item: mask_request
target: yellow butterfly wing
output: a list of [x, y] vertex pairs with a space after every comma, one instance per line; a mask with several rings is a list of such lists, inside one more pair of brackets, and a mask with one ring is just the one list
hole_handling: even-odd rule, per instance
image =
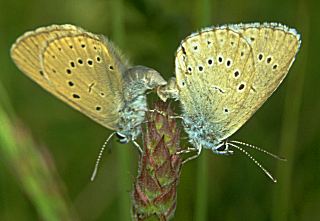
[[[48, 27], [40, 28], [35, 31], [27, 33], [18, 39], [16, 43], [12, 46], [11, 55], [14, 61], [21, 71], [45, 89], [76, 109], [105, 127], [116, 130], [118, 129], [119, 111], [124, 105], [122, 94], [123, 85], [122, 78], [122, 74], [126, 68], [126, 63], [108, 40], [102, 36], [95, 35], [75, 26], [69, 25], [53, 25]], [[79, 59], [82, 59], [83, 63], [79, 64]], [[71, 70], [73, 73], [66, 73]], [[87, 47], [83, 48], [84, 43]]]
[[43, 88], [57, 96], [58, 96], [52, 88], [45, 77], [44, 71], [42, 70], [40, 58], [41, 58], [41, 53], [43, 49], [46, 45], [48, 41], [65, 35], [76, 34], [84, 31], [72, 25], [50, 25], [52, 26], [38, 28], [34, 31], [30, 31], [18, 38], [11, 48], [11, 56], [14, 62], [21, 71], [27, 76], [37, 83]]
[[285, 77], [292, 63], [300, 45], [299, 35], [294, 30], [278, 24], [263, 24], [231, 25], [206, 29], [200, 32], [187, 37], [182, 43], [177, 52], [176, 59], [176, 69], [177, 87], [179, 91], [179, 96], [186, 115], [197, 121], [203, 121], [203, 125], [206, 125], [207, 134], [212, 130], [213, 139], [223, 140], [230, 136], [235, 132], [245, 123], [276, 89]]
[[111, 45], [107, 40], [97, 36], [86, 33], [76, 35], [66, 36], [50, 41], [42, 53], [42, 65], [43, 69], [47, 75], [50, 83], [55, 89], [60, 96], [64, 97], [66, 102], [73, 107], [99, 123], [111, 129], [117, 129], [117, 124], [119, 120], [119, 112], [124, 105], [123, 96], [123, 89], [122, 74], [125, 68], [114, 51]]
[[[289, 28], [286, 26], [276, 23], [266, 23], [264, 24], [249, 24], [240, 26], [240, 31], [250, 43], [253, 53], [255, 67], [256, 73], [252, 82], [251, 89], [245, 101], [243, 108], [244, 111], [241, 114], [241, 118], [246, 122], [273, 93], [277, 89], [288, 73], [290, 68], [294, 61], [301, 44], [300, 36], [295, 29]], [[239, 128], [242, 125], [232, 125], [231, 127]]]
[[224, 126], [232, 121], [241, 109], [243, 102], [248, 94], [250, 86], [245, 82], [250, 82], [255, 73], [252, 51], [248, 42], [244, 39], [242, 35], [228, 28], [222, 28], [220, 29], [208, 29], [196, 34], [194, 34], [184, 40], [177, 52], [176, 61], [176, 68], [177, 86], [179, 90], [179, 95], [180, 101], [184, 110], [184, 115], [200, 125], [207, 125], [203, 129], [213, 136], [213, 139], [219, 139], [225, 135], [229, 129]]

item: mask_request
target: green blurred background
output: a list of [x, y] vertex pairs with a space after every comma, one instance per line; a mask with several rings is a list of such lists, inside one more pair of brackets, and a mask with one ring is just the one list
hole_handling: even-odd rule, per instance
[[[28, 30], [32, 30], [40, 26], [69, 23], [80, 26], [89, 31], [106, 35], [118, 45], [133, 64], [139, 64], [155, 68], [167, 79], [174, 74], [174, 53], [181, 40], [192, 32], [206, 26], [229, 23], [276, 21], [297, 29], [302, 34], [302, 47], [285, 81], [271, 98], [233, 138], [257, 145], [287, 158], [288, 162], [280, 162], [259, 153], [253, 153], [265, 167], [269, 168], [278, 180], [277, 184], [272, 183], [251, 161], [242, 154], [238, 153], [231, 157], [214, 155], [208, 150], [203, 151], [200, 158], [183, 166], [178, 192], [178, 203], [174, 220], [320, 220], [320, 104], [319, 100], [320, 90], [319, 57], [320, 47], [320, 3], [315, 0], [273, 0], [269, 1], [231, 0], [222, 1], [198, 0], [159, 1], [151, 0], [122, 1], [118, 0], [57, 0], [53, 1], [33, 0], [0, 0], [0, 95], [1, 103], [10, 117], [10, 122], [17, 126], [12, 131], [22, 130], [22, 136], [15, 136], [26, 146], [24, 135], [33, 137], [36, 146], [46, 153], [52, 167], [56, 166], [55, 179], [50, 183], [44, 176], [40, 176], [41, 181], [57, 185], [66, 204], [61, 207], [72, 208], [73, 219], [86, 220], [128, 220], [130, 216], [130, 195], [133, 181], [137, 171], [137, 152], [132, 144], [120, 145], [113, 139], [111, 152], [104, 155], [98, 175], [94, 183], [89, 180], [99, 149], [111, 131], [105, 129], [64, 104], [31, 81], [18, 70], [10, 59], [9, 48], [16, 38]], [[17, 163], [12, 163], [5, 150], [7, 147], [3, 141], [0, 153], [0, 220], [59, 220], [59, 215], [38, 215], [47, 211], [47, 204], [38, 197], [31, 198], [26, 187], [28, 177], [21, 177], [22, 171], [33, 154], [22, 154]], [[7, 131], [2, 120], [1, 131]], [[181, 144], [188, 145], [185, 138]], [[173, 102], [178, 113], [178, 105]]]

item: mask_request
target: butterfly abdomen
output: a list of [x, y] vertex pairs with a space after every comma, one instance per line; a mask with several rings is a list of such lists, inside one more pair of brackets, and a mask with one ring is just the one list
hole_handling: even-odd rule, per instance
[[125, 71], [124, 76], [124, 99], [125, 103], [123, 108], [120, 113], [120, 117], [119, 126], [120, 130], [119, 132], [126, 136], [130, 136], [133, 141], [141, 132], [140, 124], [144, 121], [145, 117], [145, 113], [148, 109], [147, 104], [147, 99], [145, 93], [147, 90], [156, 88], [156, 87], [167, 84], [166, 82], [158, 72], [153, 69], [147, 67], [141, 66], [134, 66]]
[[167, 83], [162, 77], [159, 72], [151, 68], [150, 68], [143, 66], [135, 66], [130, 68], [124, 73], [125, 85], [125, 99], [128, 100], [134, 99], [134, 97], [145, 93], [148, 89], [153, 89], [159, 86], [166, 85]]

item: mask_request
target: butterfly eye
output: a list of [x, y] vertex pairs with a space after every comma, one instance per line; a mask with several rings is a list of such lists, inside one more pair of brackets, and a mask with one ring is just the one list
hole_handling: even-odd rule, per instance
[[128, 143], [128, 140], [126, 136], [125, 135], [118, 132], [117, 131], [116, 135], [119, 140], [118, 140], [121, 144], [125, 144]]
[[218, 147], [217, 150], [217, 151], [222, 152], [226, 150], [226, 146], [227, 145], [224, 144], [220, 145], [219, 149]]
[[122, 133], [117, 132], [116, 135], [119, 139], [121, 139], [125, 138], [125, 135], [121, 134]]

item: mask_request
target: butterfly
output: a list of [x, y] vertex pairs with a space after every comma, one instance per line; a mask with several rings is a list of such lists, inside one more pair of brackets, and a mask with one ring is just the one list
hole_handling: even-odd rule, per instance
[[[231, 146], [239, 149], [249, 156], [261, 168], [269, 175], [267, 171], [245, 151], [235, 144], [244, 144], [238, 141], [228, 141], [229, 137], [235, 133], [261, 106], [272, 94], [276, 90], [287, 74], [301, 45], [300, 36], [295, 29], [276, 23], [254, 23], [250, 24], [237, 24], [206, 28], [185, 38], [177, 50], [175, 60], [175, 77], [170, 80], [168, 84], [158, 89], [158, 96], [165, 101], [169, 98], [179, 100], [182, 110], [182, 117], [184, 129], [188, 135], [190, 142], [198, 152], [193, 158], [197, 157], [203, 148], [211, 149], [215, 154], [232, 154]], [[256, 149], [260, 149], [252, 145], [246, 145]], [[262, 149], [262, 151], [272, 156], [272, 154]]]
[[[141, 124], [144, 120], [147, 109], [146, 91], [167, 83], [156, 70], [142, 66], [130, 66], [127, 61], [110, 40], [103, 36], [90, 33], [79, 27], [71, 25], [51, 25], [51, 26], [39, 28], [34, 31], [28, 32], [18, 38], [11, 48], [11, 56], [14, 62], [21, 71], [43, 88], [69, 105], [103, 126], [114, 131], [109, 137], [106, 142], [115, 134], [119, 137], [121, 143], [127, 143], [132, 140], [141, 151], [139, 146], [135, 141], [141, 132]], [[99, 162], [104, 146], [99, 155], [97, 163]]]

